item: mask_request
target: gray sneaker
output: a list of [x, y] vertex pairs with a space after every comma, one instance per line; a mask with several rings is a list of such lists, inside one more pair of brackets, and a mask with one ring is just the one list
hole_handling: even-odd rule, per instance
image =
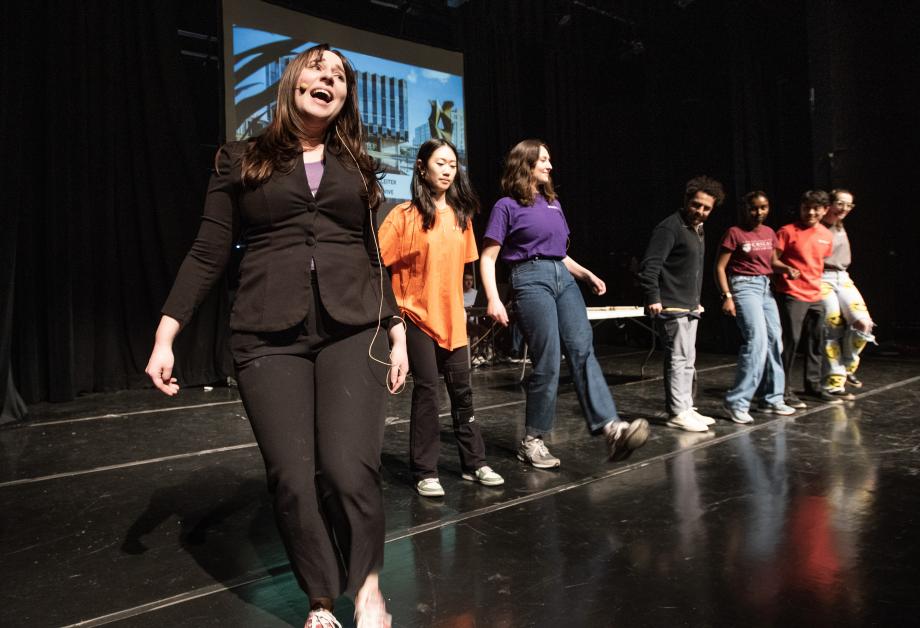
[[723, 407], [729, 419], [738, 424], [748, 424], [753, 422], [754, 420], [749, 413], [732, 407], [727, 402], [723, 402]]
[[796, 409], [782, 402], [775, 404], [770, 404], [765, 401], [762, 402], [757, 405], [757, 411], [766, 414], [774, 414], [784, 416], [789, 416], [796, 413]]
[[521, 461], [526, 462], [537, 468], [546, 469], [560, 467], [561, 461], [550, 453], [541, 437], [537, 437], [527, 436], [520, 444], [517, 454], [517, 456]]
[[608, 460], [614, 462], [624, 460], [630, 456], [633, 451], [643, 446], [647, 441], [650, 431], [648, 421], [644, 419], [637, 419], [630, 422], [623, 420], [608, 424], [612, 426], [609, 430], [605, 429], [608, 451]]

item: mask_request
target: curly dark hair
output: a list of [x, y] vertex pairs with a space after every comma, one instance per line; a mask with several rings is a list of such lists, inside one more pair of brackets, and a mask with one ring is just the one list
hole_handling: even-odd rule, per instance
[[412, 203], [422, 216], [422, 228], [426, 231], [433, 227], [437, 212], [428, 181], [422, 173], [426, 168], [429, 160], [434, 152], [445, 145], [452, 150], [457, 161], [457, 171], [454, 179], [445, 196], [447, 204], [451, 207], [462, 230], [466, 230], [469, 221], [480, 209], [479, 199], [471, 185], [465, 172], [460, 163], [456, 147], [446, 139], [434, 138], [428, 140], [419, 148], [411, 182]]
[[701, 175], [691, 179], [686, 183], [684, 197], [684, 207], [686, 207], [699, 191], [715, 198], [715, 203], [714, 207], [718, 207], [724, 201], [725, 195], [724, 188], [720, 182], [705, 175]]

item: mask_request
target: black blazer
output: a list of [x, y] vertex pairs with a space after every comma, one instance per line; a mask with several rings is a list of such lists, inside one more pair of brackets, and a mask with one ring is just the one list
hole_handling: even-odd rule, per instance
[[[230, 142], [219, 151], [218, 170], [210, 179], [201, 225], [194, 244], [184, 260], [162, 312], [185, 324], [225, 269], [237, 233], [242, 234], [247, 245], [239, 268], [239, 284], [229, 322], [232, 330], [252, 332], [282, 331], [304, 321], [313, 301], [309, 261], [314, 258], [322, 305], [336, 321], [349, 325], [365, 325], [377, 322], [382, 290], [384, 323], [398, 312], [390, 281], [381, 267], [375, 242], [376, 222], [363, 199], [364, 185], [355, 166], [348, 170], [341, 156], [326, 150], [324, 174], [315, 198], [310, 192], [303, 163], [298, 161], [290, 173], [275, 172], [266, 183], [254, 189], [243, 185], [241, 179], [241, 161], [246, 142]], [[352, 160], [346, 152], [344, 160]]]

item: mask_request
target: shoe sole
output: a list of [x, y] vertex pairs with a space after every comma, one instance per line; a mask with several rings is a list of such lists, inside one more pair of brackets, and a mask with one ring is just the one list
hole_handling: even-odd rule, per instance
[[517, 454], [517, 458], [522, 462], [527, 463], [536, 468], [543, 469], [547, 469], [556, 468], [561, 466], [561, 460], [554, 463], [539, 463], [535, 462], [520, 454]]
[[503, 478], [497, 481], [492, 480], [486, 481], [481, 480], [470, 474], [462, 473], [461, 475], [462, 479], [468, 481], [480, 484], [487, 487], [498, 486], [503, 485], [505, 481]]
[[621, 448], [614, 448], [614, 452], [609, 456], [609, 460], [613, 462], [621, 461], [626, 459], [637, 449], [643, 446], [646, 442], [650, 434], [650, 429], [647, 420], [643, 419], [636, 419], [629, 424]]

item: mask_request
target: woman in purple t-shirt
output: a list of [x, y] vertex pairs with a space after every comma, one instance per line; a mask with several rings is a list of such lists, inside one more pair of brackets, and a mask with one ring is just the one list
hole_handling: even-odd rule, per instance
[[757, 409], [762, 412], [784, 415], [794, 414], [795, 410], [784, 403], [784, 373], [782, 361], [782, 329], [777, 306], [771, 291], [769, 278], [773, 271], [773, 253], [777, 240], [775, 232], [763, 223], [769, 212], [769, 201], [763, 191], [753, 191], [744, 196], [739, 214], [741, 224], [730, 228], [723, 237], [715, 268], [715, 279], [722, 296], [722, 312], [735, 318], [742, 337], [734, 385], [726, 394], [724, 408], [729, 418], [736, 423], [750, 423], [754, 420], [749, 413], [751, 401], [755, 394], [763, 399]]
[[495, 277], [495, 263], [498, 257], [511, 266], [511, 281], [515, 294], [515, 309], [517, 320], [532, 355], [534, 368], [527, 390], [526, 433], [518, 449], [518, 458], [538, 468], [557, 468], [561, 461], [550, 453], [543, 438], [553, 428], [562, 348], [564, 344], [575, 389], [591, 435], [605, 435], [610, 460], [623, 460], [646, 442], [649, 432], [648, 423], [643, 418], [628, 422], [620, 419], [602, 371], [593, 351], [593, 332], [587, 317], [584, 300], [574, 278], [587, 282], [595, 294], [602, 295], [606, 290], [604, 281], [566, 255], [569, 230], [560, 203], [554, 192], [550, 175], [552, 169], [548, 148], [540, 140], [530, 139], [518, 143], [506, 157], [501, 186], [505, 195], [492, 208], [480, 261], [482, 284], [488, 300], [487, 314], [504, 326], [508, 324], [508, 315], [499, 297]]

